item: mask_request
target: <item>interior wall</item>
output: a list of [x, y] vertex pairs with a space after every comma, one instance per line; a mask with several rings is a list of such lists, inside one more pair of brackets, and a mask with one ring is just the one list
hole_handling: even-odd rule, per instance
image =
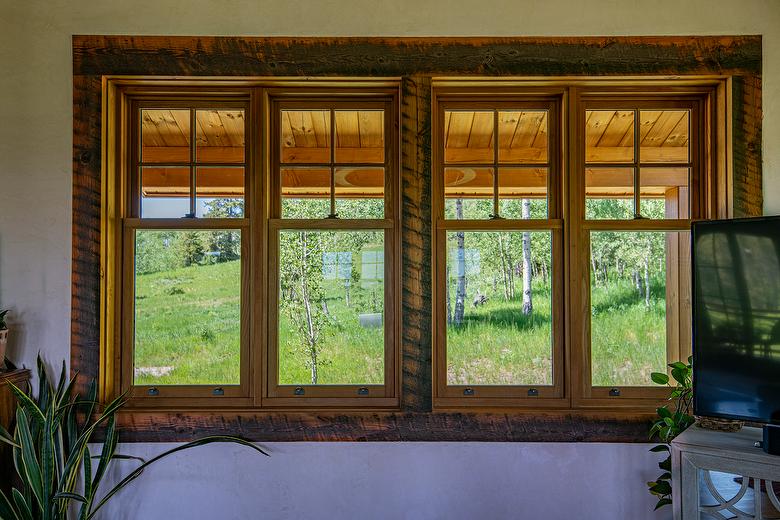
[[[780, 141], [780, 6], [776, 0], [643, 0], [548, 0], [544, 2], [515, 0], [393, 0], [322, 0], [318, 1], [190, 0], [0, 0], [0, 308], [12, 308], [10, 359], [31, 367], [39, 350], [51, 365], [69, 357], [72, 104], [70, 35], [75, 34], [141, 34], [311, 36], [518, 36], [763, 34], [764, 200], [766, 214], [780, 213], [780, 152], [772, 144]], [[150, 498], [156, 506], [137, 518], [181, 518], [178, 506], [169, 497], [211, 497], [202, 510], [192, 505], [190, 518], [216, 518], [205, 513], [222, 504], [232, 514], [222, 518], [244, 518], [248, 511], [287, 511], [288, 518], [315, 516], [350, 517], [349, 511], [361, 511], [363, 517], [382, 517], [370, 514], [375, 503], [396, 506], [386, 518], [470, 517], [472, 512], [494, 511], [493, 517], [596, 517], [581, 507], [595, 500], [613, 504], [601, 518], [650, 518], [650, 498], [643, 493], [644, 480], [656, 470], [643, 445], [388, 445], [299, 445], [279, 447], [272, 461], [248, 465], [243, 458], [223, 459], [217, 448], [177, 460], [119, 499], [125, 505]], [[154, 452], [159, 446], [135, 445], [126, 449], [139, 453]], [[272, 477], [280, 472], [288, 478], [279, 483]], [[554, 507], [546, 516], [542, 500]], [[370, 484], [396, 481], [388, 488]], [[323, 489], [322, 495], [311, 494], [310, 487]], [[514, 509], [501, 509], [501, 503], [514, 504]], [[553, 497], [539, 490], [555, 490]]]

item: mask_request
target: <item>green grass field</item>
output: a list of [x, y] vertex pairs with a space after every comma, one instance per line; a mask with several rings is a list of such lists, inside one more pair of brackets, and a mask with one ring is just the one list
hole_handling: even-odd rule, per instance
[[[239, 294], [240, 262], [228, 262], [222, 264], [195, 266], [136, 276], [136, 384], [149, 385], [184, 384], [222, 385], [237, 384], [239, 380]], [[507, 303], [499, 294], [490, 295], [486, 305], [474, 308], [468, 299], [464, 322], [460, 327], [449, 326], [448, 335], [448, 383], [453, 384], [524, 384], [543, 385], [551, 383], [550, 290], [538, 282], [534, 288], [534, 313], [529, 318], [521, 314], [519, 297]], [[649, 309], [629, 282], [621, 281], [594, 288], [592, 300], [593, 381], [595, 385], [648, 385], [651, 371], [663, 371], [665, 364], [665, 309], [663, 280], [655, 280]], [[330, 324], [324, 337], [319, 366], [319, 384], [382, 384], [384, 375], [383, 328], [366, 328], [359, 324], [358, 310], [366, 307], [366, 299], [378, 296], [358, 286], [352, 288], [353, 307], [346, 307], [342, 287], [333, 282], [326, 289]], [[305, 384], [311, 381], [306, 355], [287, 315], [283, 311], [280, 315], [280, 383], [285, 384]]]

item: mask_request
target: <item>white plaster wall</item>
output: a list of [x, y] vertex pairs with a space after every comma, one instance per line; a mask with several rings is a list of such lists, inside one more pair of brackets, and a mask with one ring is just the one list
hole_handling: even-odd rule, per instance
[[[52, 365], [69, 356], [72, 102], [70, 38], [72, 34], [127, 34], [416, 36], [762, 34], [764, 38], [763, 79], [765, 212], [780, 213], [780, 127], [780, 0], [449, 0], [186, 0], [0, 0], [0, 308], [12, 308], [14, 328], [10, 356], [31, 367], [39, 350]], [[534, 444], [365, 444], [330, 444], [274, 445], [275, 458], [249, 466], [239, 453], [223, 459], [223, 448], [206, 449], [149, 473], [149, 478], [121, 497], [121, 505], [143, 508], [136, 514], [108, 518], [259, 518], [264, 510], [269, 518], [382, 518], [591, 518], [595, 505], [607, 505], [605, 518], [644, 519], [650, 503], [641, 486], [655, 470], [644, 446]], [[152, 452], [160, 446], [139, 445], [126, 448], [137, 453]]]
[[[148, 473], [116, 497], [118, 501], [108, 506], [101, 520], [168, 520], [296, 519], [481, 520], [517, 519], [636, 520], [670, 518], [670, 512], [655, 516], [652, 512], [654, 502], [642, 484], [654, 478], [657, 455], [648, 453], [646, 445], [606, 444], [522, 443], [277, 443], [271, 446], [270, 459], [242, 447], [222, 446], [207, 450], [207, 456], [186, 452], [149, 469]], [[134, 446], [133, 452], [149, 458], [171, 445]], [[121, 473], [134, 464], [127, 462]]]

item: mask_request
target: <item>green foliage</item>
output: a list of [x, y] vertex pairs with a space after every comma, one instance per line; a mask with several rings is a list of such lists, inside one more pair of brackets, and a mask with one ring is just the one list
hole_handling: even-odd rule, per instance
[[187, 267], [201, 263], [204, 257], [205, 251], [201, 234], [203, 233], [195, 231], [186, 231], [180, 235], [179, 239], [176, 243], [177, 251], [177, 255], [183, 267]]
[[651, 378], [654, 383], [668, 386], [671, 390], [668, 404], [656, 409], [659, 419], [654, 422], [650, 430], [650, 438], [657, 438], [664, 443], [653, 447], [650, 452], [667, 453], [667, 457], [659, 463], [659, 467], [663, 472], [656, 480], [647, 483], [650, 493], [659, 498], [655, 510], [672, 503], [671, 473], [671, 456], [669, 442], [694, 423], [694, 417], [690, 415], [693, 400], [691, 359], [689, 356], [687, 363], [675, 362], [668, 365], [671, 370], [671, 378], [666, 373], [652, 373]]
[[0, 311], [0, 330], [5, 330], [7, 329], [6, 316], [10, 311], [11, 310], [2, 310], [4, 311]]
[[[139, 459], [140, 465], [116, 485], [103, 493], [101, 487], [104, 478], [114, 460], [132, 458], [117, 453], [118, 437], [116, 414], [126, 402], [126, 395], [120, 396], [102, 408], [96, 398], [96, 386], [93, 380], [85, 397], [74, 392], [75, 378], [67, 381], [64, 361], [56, 390], [50, 380], [40, 356], [38, 362], [39, 385], [37, 398], [9, 383], [18, 401], [16, 412], [16, 425], [13, 435], [0, 426], [0, 441], [12, 447], [14, 464], [21, 487], [12, 489], [10, 497], [0, 491], [0, 518], [7, 520], [66, 520], [71, 518], [70, 511], [73, 504], [78, 507], [77, 520], [90, 520], [117, 493], [140, 476], [148, 466], [176, 452], [213, 443], [230, 442], [248, 447], [262, 454], [267, 455], [262, 449], [240, 438], [229, 436], [211, 436], [178, 446], [147, 461]], [[92, 455], [89, 444], [97, 444], [97, 431], [104, 435], [99, 455]]]

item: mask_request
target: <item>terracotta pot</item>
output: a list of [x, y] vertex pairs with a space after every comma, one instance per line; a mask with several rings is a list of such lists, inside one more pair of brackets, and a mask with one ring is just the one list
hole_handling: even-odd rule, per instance
[[0, 370], [4, 370], [6, 368], [5, 359], [7, 345], [8, 333], [8, 329], [0, 330]]

